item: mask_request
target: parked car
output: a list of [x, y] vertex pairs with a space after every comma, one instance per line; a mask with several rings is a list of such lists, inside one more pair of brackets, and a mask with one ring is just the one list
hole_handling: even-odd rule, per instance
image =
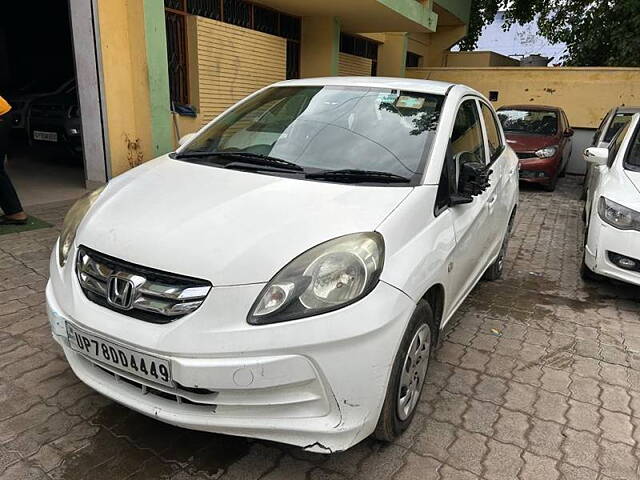
[[558, 178], [564, 175], [569, 160], [571, 155], [573, 130], [571, 129], [565, 113], [562, 108], [538, 105], [509, 105], [498, 108], [498, 115], [507, 137], [507, 141], [515, 151], [520, 160], [520, 180], [527, 182], [539, 184], [548, 191], [555, 190]]
[[640, 286], [640, 114], [634, 114], [633, 119], [622, 127], [613, 138], [608, 149], [604, 147], [589, 147], [584, 152], [585, 161], [592, 164], [592, 176], [585, 206], [586, 221], [584, 254], [581, 272], [584, 279], [593, 279], [599, 276], [605, 276]]
[[44, 79], [39, 81], [34, 81], [24, 86], [7, 97], [9, 102], [12, 106], [10, 116], [12, 128], [16, 131], [24, 131], [28, 130], [28, 116], [30, 108], [33, 102], [40, 98], [61, 93], [75, 83], [74, 80], [68, 80], [60, 84], [51, 84], [53, 83]]
[[51, 258], [47, 302], [52, 331], [77, 376], [95, 390], [139, 412], [184, 428], [275, 440], [323, 453], [346, 449], [374, 432], [378, 439], [390, 440], [407, 428], [416, 410], [433, 350], [444, 327], [480, 278], [500, 278], [518, 195], [518, 159], [508, 145], [491, 104], [477, 92], [465, 86], [408, 79], [337, 77], [280, 82], [253, 94], [210, 123], [197, 136], [184, 138], [178, 152], [160, 157], [113, 179], [108, 185], [78, 201], [69, 212]]
[[[607, 148], [609, 144], [619, 130], [630, 121], [632, 116], [636, 113], [640, 113], [640, 107], [628, 107], [620, 106], [612, 109], [605, 116], [602, 121], [592, 140], [591, 146], [603, 148]], [[587, 192], [589, 188], [589, 183], [591, 176], [590, 171], [592, 167], [592, 163], [587, 163], [585, 177], [583, 183], [583, 190], [582, 199], [586, 199]]]
[[74, 156], [79, 157], [82, 153], [81, 128], [80, 110], [75, 81], [67, 84], [63, 90], [54, 94], [39, 98], [32, 103], [29, 112], [29, 123], [30, 141], [34, 144], [46, 145], [60, 148]]

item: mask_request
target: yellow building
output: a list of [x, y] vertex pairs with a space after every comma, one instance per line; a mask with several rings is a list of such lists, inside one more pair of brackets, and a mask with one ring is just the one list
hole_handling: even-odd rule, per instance
[[[465, 35], [471, 0], [257, 0], [253, 2], [236, 0], [92, 0], [96, 5], [97, 24], [99, 31], [98, 50], [105, 143], [106, 177], [114, 176], [138, 164], [175, 148], [177, 138], [202, 126], [235, 102], [261, 87], [284, 79], [322, 76], [355, 75], [404, 76], [406, 67], [440, 66], [450, 47]], [[92, 160], [87, 152], [87, 165]]]

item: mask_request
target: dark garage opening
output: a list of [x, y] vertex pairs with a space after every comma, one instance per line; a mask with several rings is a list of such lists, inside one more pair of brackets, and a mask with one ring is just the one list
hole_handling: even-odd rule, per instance
[[10, 148], [7, 158], [7, 168], [24, 206], [73, 199], [84, 192], [84, 180], [80, 110], [78, 100], [68, 0], [23, 0], [19, 2], [3, 2], [0, 13], [0, 93], [14, 108], [9, 114], [12, 127]]

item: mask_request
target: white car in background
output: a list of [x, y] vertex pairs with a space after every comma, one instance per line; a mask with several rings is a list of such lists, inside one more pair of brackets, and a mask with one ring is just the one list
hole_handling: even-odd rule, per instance
[[500, 277], [518, 197], [518, 158], [508, 146], [493, 107], [481, 94], [465, 86], [406, 79], [336, 78], [285, 81], [264, 89], [241, 101], [182, 144], [181, 148], [119, 176], [72, 207], [51, 258], [47, 302], [52, 331], [76, 375], [89, 386], [120, 403], [162, 421], [187, 428], [280, 441], [323, 453], [346, 449], [375, 432], [377, 438], [389, 441], [406, 429], [414, 415], [438, 335], [478, 281]]
[[[593, 147], [608, 148], [609, 144], [615, 136], [631, 119], [635, 113], [640, 113], [640, 107], [619, 106], [610, 110], [605, 116], [594, 135], [591, 145]], [[586, 164], [586, 172], [583, 184], [583, 190], [582, 199], [586, 199], [586, 194], [589, 187], [592, 166], [591, 162]]]
[[601, 275], [640, 286], [640, 114], [634, 114], [632, 120], [621, 128], [609, 144], [609, 148], [591, 147], [586, 149], [584, 155], [586, 161], [592, 165], [591, 174], [585, 207], [586, 228], [585, 233], [585, 252], [581, 271], [585, 279], [594, 279]]

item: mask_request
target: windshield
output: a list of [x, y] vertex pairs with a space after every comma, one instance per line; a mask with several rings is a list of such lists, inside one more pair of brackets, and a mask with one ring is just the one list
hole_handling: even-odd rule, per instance
[[505, 131], [515, 133], [543, 135], [548, 136], [556, 135], [558, 130], [558, 117], [557, 112], [544, 110], [519, 110], [514, 109], [510, 110], [501, 110], [497, 112], [500, 121]]
[[618, 113], [612, 120], [604, 137], [603, 141], [609, 143], [614, 137], [618, 131], [628, 123], [631, 119], [633, 114], [631, 113]]
[[209, 153], [240, 153], [265, 156], [293, 163], [308, 171], [364, 170], [386, 173], [410, 178], [421, 170], [425, 149], [432, 145], [444, 97], [437, 95], [388, 89], [338, 86], [310, 87], [277, 87], [268, 89], [220, 117], [184, 149], [180, 151], [179, 157]]

